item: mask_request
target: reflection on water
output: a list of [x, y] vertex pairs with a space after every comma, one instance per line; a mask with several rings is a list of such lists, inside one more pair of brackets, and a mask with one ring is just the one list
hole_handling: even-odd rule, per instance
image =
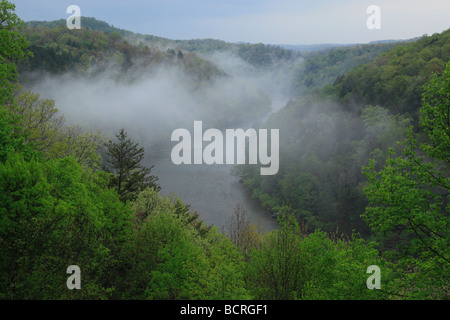
[[[196, 210], [206, 224], [221, 227], [225, 226], [228, 220], [237, 204], [243, 205], [251, 222], [262, 227], [263, 231], [270, 231], [277, 227], [277, 222], [271, 215], [263, 209], [257, 201], [251, 198], [243, 185], [239, 182], [239, 178], [231, 175], [232, 165], [188, 165], [184, 164], [180, 165], [173, 164], [170, 157], [171, 151], [176, 142], [171, 142], [168, 136], [167, 145], [160, 145], [156, 148], [152, 148], [150, 156], [151, 162], [154, 166], [152, 172], [159, 177], [159, 183], [161, 187], [161, 195], [172, 195], [191, 205], [191, 209]], [[273, 96], [272, 111], [276, 111], [284, 106], [287, 100], [282, 97]], [[193, 128], [186, 128], [193, 136]]]

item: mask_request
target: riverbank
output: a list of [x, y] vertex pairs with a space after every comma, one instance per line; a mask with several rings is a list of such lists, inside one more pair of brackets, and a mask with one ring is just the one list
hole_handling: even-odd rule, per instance
[[[151, 163], [154, 167], [152, 173], [158, 176], [161, 189], [161, 194], [175, 197], [190, 205], [192, 210], [196, 210], [207, 225], [215, 225], [220, 229], [224, 227], [238, 204], [243, 206], [251, 223], [260, 227], [265, 232], [269, 232], [278, 227], [276, 219], [260, 205], [258, 201], [251, 198], [244, 185], [239, 182], [239, 177], [233, 176], [231, 172], [234, 165], [176, 165], [172, 163], [170, 155], [174, 143], [169, 140], [167, 144], [159, 144], [157, 148], [152, 148], [150, 155]], [[279, 95], [272, 95], [272, 104], [271, 113], [277, 111], [285, 105], [288, 99]]]

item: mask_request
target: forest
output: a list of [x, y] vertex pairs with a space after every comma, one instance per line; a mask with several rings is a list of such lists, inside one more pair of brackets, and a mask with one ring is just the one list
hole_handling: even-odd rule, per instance
[[[338, 225], [340, 230], [350, 234], [353, 229], [367, 236], [370, 230], [360, 216], [368, 204], [364, 189], [366, 180], [360, 169], [368, 164], [369, 158], [378, 161], [377, 169], [381, 169], [390, 147], [395, 147], [397, 142], [405, 139], [410, 126], [414, 127], [414, 132], [424, 139], [424, 133], [419, 124], [419, 114], [426, 85], [434, 73], [442, 74], [450, 58], [450, 30], [410, 43], [396, 46], [392, 50], [381, 53], [370, 62], [359, 66], [336, 78], [334, 82], [313, 90], [301, 96], [271, 118], [266, 125], [272, 128], [280, 128], [280, 132], [290, 134], [279, 139], [284, 143], [280, 146], [284, 159], [282, 166], [283, 173], [271, 179], [254, 174], [251, 167], [243, 168], [242, 174], [253, 194], [272, 210], [277, 211], [280, 206], [287, 203], [296, 211], [297, 215], [314, 229], [319, 227], [328, 230], [335, 229]], [[334, 56], [341, 53], [330, 53]], [[348, 51], [352, 57], [354, 52]]]
[[[262, 44], [230, 44], [216, 40], [178, 42], [153, 36], [137, 35], [91, 19], [86, 20], [90, 28], [71, 30], [58, 23], [24, 22], [15, 12], [15, 4], [0, 0], [0, 299], [5, 300], [253, 300], [448, 300], [450, 280], [449, 262], [450, 120], [450, 30], [410, 41], [328, 49], [307, 54]], [[288, 90], [297, 97], [258, 126], [280, 129], [280, 169], [275, 176], [260, 176], [259, 166], [241, 165], [233, 169], [253, 198], [278, 219], [278, 229], [265, 233], [249, 221], [244, 207], [237, 204], [225, 228], [207, 225], [192, 207], [175, 196], [164, 196], [152, 166], [143, 165], [145, 146], [133, 139], [136, 129], [126, 127], [111, 134], [103, 125], [86, 131], [85, 123], [69, 124], [57, 107], [58, 103], [26, 88], [44, 75], [54, 77], [69, 73], [84, 80], [94, 79], [108, 70], [113, 81], [133, 84], [149, 73], [177, 68], [176, 79], [207, 101], [197, 112], [213, 125], [224, 127], [235, 121], [250, 121], [267, 112], [270, 103], [266, 93], [258, 87], [237, 82], [201, 53], [217, 50], [216, 46], [233, 52], [257, 70], [277, 70], [277, 78], [288, 69], [295, 71]], [[81, 290], [69, 290], [66, 284], [69, 265], [78, 265], [82, 271]], [[368, 266], [380, 267], [381, 289], [367, 289]], [[209, 94], [208, 87], [222, 81], [232, 82], [231, 94], [224, 97]], [[158, 126], [158, 118], [151, 125]]]

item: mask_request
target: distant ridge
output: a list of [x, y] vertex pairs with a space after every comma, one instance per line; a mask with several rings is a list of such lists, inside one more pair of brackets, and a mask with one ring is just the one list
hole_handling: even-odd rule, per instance
[[[90, 29], [94, 31], [110, 34], [116, 32], [125, 37], [128, 42], [134, 45], [138, 45], [142, 42], [145, 45], [154, 46], [162, 50], [166, 50], [177, 49], [185, 51], [200, 53], [206, 53], [218, 51], [227, 51], [234, 50], [244, 60], [253, 65], [259, 67], [270, 67], [278, 63], [283, 63], [287, 61], [295, 61], [301, 54], [300, 52], [291, 50], [274, 45], [258, 43], [259, 44], [238, 44], [215, 39], [204, 39], [176, 40], [145, 34], [138, 33], [114, 27], [106, 22], [92, 17], [81, 17], [81, 25], [82, 29]], [[53, 21], [30, 21], [26, 22], [26, 26], [32, 28], [54, 28], [66, 26], [66, 20], [62, 19]]]
[[[200, 46], [208, 43], [208, 45], [214, 44], [215, 49], [228, 46], [244, 46], [261, 45], [259, 44], [253, 44], [242, 41], [231, 43], [222, 40], [214, 39], [200, 39], [182, 40], [170, 39], [153, 35], [137, 33], [123, 29], [115, 27], [111, 24], [93, 17], [82, 17], [82, 27], [91, 29], [97, 31], [101, 31], [109, 34], [114, 32], [118, 32], [123, 36], [136, 39], [141, 38], [147, 41], [157, 41], [164, 44], [170, 45], [174, 43], [181, 45], [182, 49], [187, 49], [187, 47]], [[280, 44], [264, 44], [267, 46], [277, 47], [292, 51], [310, 53], [308, 52], [320, 51], [337, 47], [348, 47], [362, 45], [358, 43], [339, 44], [333, 43], [326, 43], [324, 44], [300, 44], [296, 45]], [[33, 28], [40, 27], [47, 27], [52, 28], [66, 25], [66, 20], [62, 19], [51, 21], [35, 21], [35, 20], [26, 22], [26, 25]], [[368, 44], [403, 42], [416, 41], [418, 38], [403, 40], [381, 40], [369, 42]]]
[[[102, 31], [106, 33], [111, 33], [116, 31], [120, 33], [132, 33], [132, 32], [117, 28], [111, 25], [104, 21], [91, 17], [81, 17], [82, 23], [82, 28], [89, 28], [96, 31]], [[26, 26], [33, 27], [33, 28], [40, 27], [47, 27], [52, 28], [60, 26], [66, 26], [66, 20], [62, 19], [57, 20], [49, 21], [38, 21], [34, 20], [26, 22]]]
[[[320, 51], [332, 48], [341, 47], [349, 47], [363, 45], [367, 45], [360, 43], [347, 43], [343, 44], [331, 43], [325, 44], [301, 44], [297, 45], [277, 44], [277, 45], [286, 49], [295, 51], [306, 52]], [[418, 40], [420, 37], [410, 39], [388, 40], [382, 40], [372, 41], [367, 43], [368, 45], [375, 44], [386, 44], [400, 42], [409, 42]]]

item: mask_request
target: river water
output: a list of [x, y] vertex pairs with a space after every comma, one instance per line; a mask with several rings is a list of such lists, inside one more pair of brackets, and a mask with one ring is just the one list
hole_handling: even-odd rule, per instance
[[[277, 228], [277, 221], [260, 206], [259, 202], [251, 198], [244, 185], [239, 182], [239, 178], [231, 174], [232, 165], [225, 165], [187, 164], [176, 165], [172, 163], [170, 156], [172, 148], [177, 143], [173, 142], [168, 146], [158, 146], [151, 156], [153, 166], [152, 173], [158, 176], [162, 195], [173, 195], [186, 203], [191, 205], [191, 209], [197, 211], [204, 222], [208, 225], [215, 225], [220, 229], [225, 226], [237, 204], [243, 206], [251, 223], [260, 227], [265, 233]], [[284, 106], [288, 99], [282, 95], [272, 94], [271, 112], [275, 112]], [[267, 119], [270, 113], [262, 119]]]

